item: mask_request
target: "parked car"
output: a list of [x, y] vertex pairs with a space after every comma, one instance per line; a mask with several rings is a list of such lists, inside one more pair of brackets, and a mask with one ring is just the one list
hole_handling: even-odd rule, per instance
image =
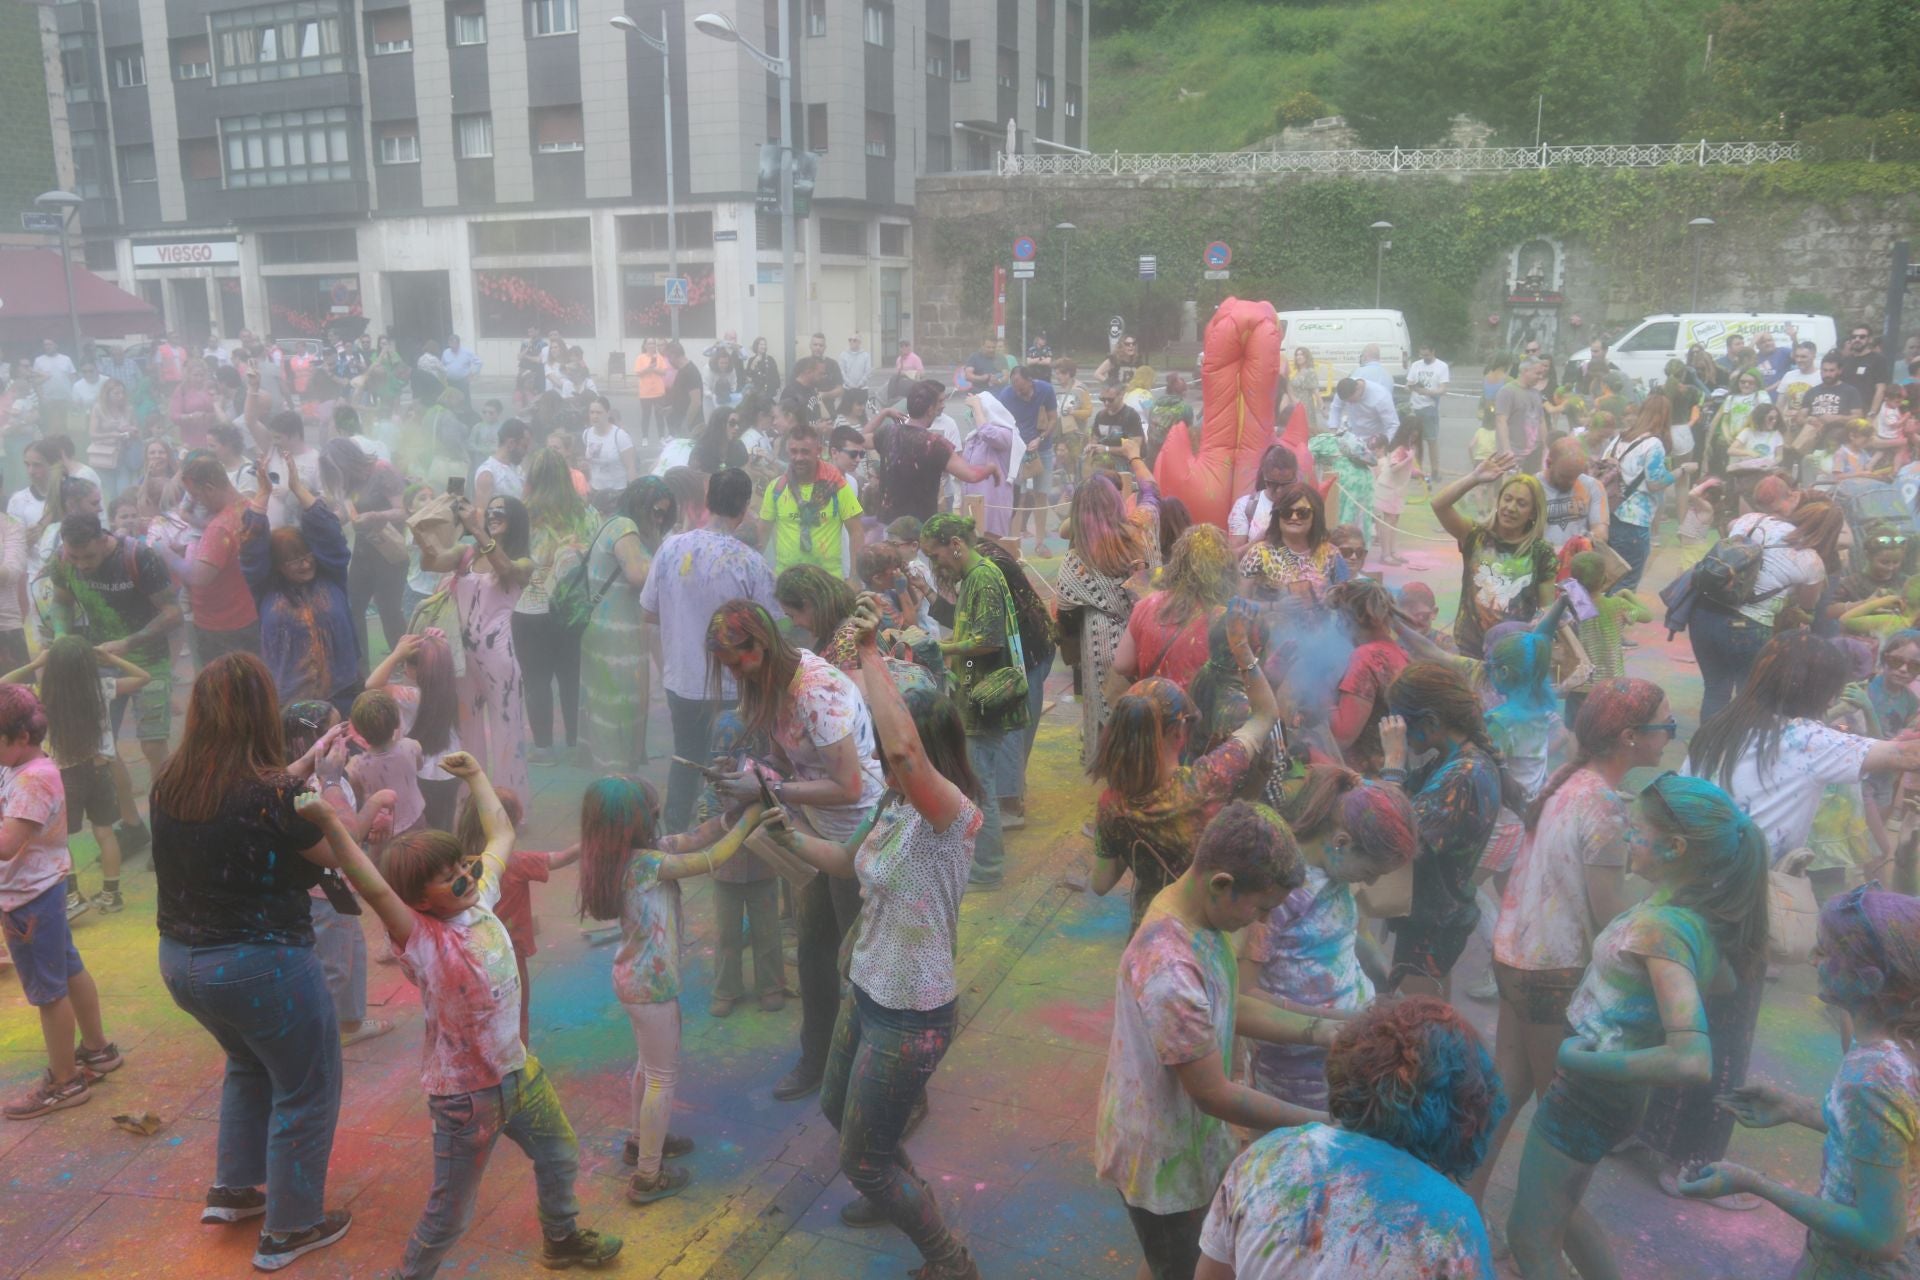
[[[1789, 350], [1796, 341], [1812, 341], [1820, 355], [1837, 347], [1837, 325], [1831, 316], [1767, 312], [1669, 313], [1646, 317], [1629, 328], [1611, 346], [1608, 359], [1643, 390], [1664, 380], [1667, 362], [1684, 358], [1695, 344], [1702, 347], [1717, 360], [1724, 355], [1729, 334], [1740, 334], [1751, 344], [1760, 333], [1770, 333], [1779, 347]], [[1574, 359], [1584, 369], [1588, 357], [1584, 352]], [[1787, 326], [1792, 325], [1795, 333], [1790, 337]]]

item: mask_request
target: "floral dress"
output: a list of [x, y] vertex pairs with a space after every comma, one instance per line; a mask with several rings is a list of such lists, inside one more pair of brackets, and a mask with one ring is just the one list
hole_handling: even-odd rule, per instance
[[456, 606], [465, 658], [465, 670], [458, 682], [460, 698], [458, 732], [466, 750], [475, 756], [496, 786], [508, 787], [525, 801], [531, 798], [525, 754], [524, 684], [512, 639], [511, 619], [521, 588], [503, 588], [493, 573], [474, 570], [475, 552], [468, 548], [449, 585]]
[[588, 558], [588, 583], [595, 592], [605, 591], [591, 616], [583, 638], [581, 684], [587, 746], [597, 774], [635, 774], [648, 759], [646, 748], [651, 672], [650, 659], [642, 643], [641, 591], [626, 580], [616, 553], [617, 544], [629, 535], [638, 538], [637, 525], [625, 516], [611, 518], [594, 538]]

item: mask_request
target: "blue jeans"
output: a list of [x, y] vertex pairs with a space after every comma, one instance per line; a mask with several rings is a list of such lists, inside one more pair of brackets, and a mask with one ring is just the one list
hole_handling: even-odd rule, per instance
[[1026, 740], [1026, 729], [969, 732], [967, 736], [968, 757], [982, 791], [979, 805], [984, 823], [977, 838], [969, 882], [987, 885], [998, 884], [1003, 877], [1005, 855], [998, 797], [1012, 781], [1014, 765]]
[[1615, 515], [1610, 518], [1608, 541], [1610, 545], [1630, 566], [1629, 570], [1611, 590], [1630, 590], [1638, 587], [1651, 550], [1651, 527], [1628, 523]]
[[908, 1236], [930, 1264], [956, 1257], [960, 1248], [941, 1218], [936, 1197], [915, 1172], [900, 1144], [911, 1112], [952, 1041], [958, 1017], [955, 1001], [930, 1011], [896, 1010], [880, 1005], [851, 982], [840, 1006], [821, 1092], [822, 1111], [840, 1134], [840, 1167], [852, 1186], [882, 1211], [890, 1222]]
[[1050, 654], [1047, 659], [1028, 672], [1029, 692], [1028, 699], [1029, 721], [1025, 729], [1018, 731], [1010, 773], [1011, 789], [1004, 786], [998, 789], [1002, 798], [1024, 799], [1026, 795], [1026, 776], [1027, 764], [1036, 741], [1045, 700], [1045, 685], [1053, 667], [1056, 656]]
[[422, 1280], [435, 1274], [446, 1253], [460, 1240], [471, 1223], [480, 1186], [492, 1149], [503, 1134], [513, 1140], [534, 1163], [538, 1215], [547, 1240], [564, 1240], [573, 1234], [578, 1211], [574, 1188], [580, 1148], [547, 1075], [530, 1059], [526, 1068], [509, 1074], [499, 1085], [468, 1094], [429, 1096], [428, 1103], [434, 1124], [434, 1182], [427, 1205], [411, 1234], [399, 1275], [404, 1280]]
[[1689, 622], [1688, 633], [1704, 686], [1700, 716], [1703, 724], [1727, 705], [1743, 684], [1759, 654], [1771, 638], [1771, 630], [1742, 615], [1702, 603], [1694, 611]]
[[316, 940], [314, 949], [333, 1000], [338, 1020], [343, 1023], [364, 1021], [367, 1009], [367, 947], [360, 917], [342, 915], [325, 898], [311, 898], [310, 912]]
[[319, 960], [311, 947], [248, 943], [197, 949], [164, 937], [158, 946], [161, 976], [176, 1004], [202, 1024], [227, 1054], [216, 1157], [215, 1184], [232, 1189], [266, 1186], [265, 1230], [280, 1236], [316, 1226], [323, 1216], [327, 1170], [340, 1103], [342, 1075], [338, 1023]]

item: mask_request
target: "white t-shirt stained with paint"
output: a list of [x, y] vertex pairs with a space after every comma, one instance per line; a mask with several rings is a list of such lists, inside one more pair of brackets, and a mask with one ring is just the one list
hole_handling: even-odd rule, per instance
[[[1774, 863], [1805, 845], [1825, 787], [1858, 781], [1874, 739], [1842, 732], [1810, 719], [1789, 720], [1781, 732], [1777, 754], [1770, 768], [1762, 772], [1753, 746], [1736, 764], [1727, 791], [1738, 806], [1760, 827], [1767, 840], [1770, 857]], [[1698, 776], [1690, 762], [1685, 772]]]
[[490, 1088], [527, 1064], [528, 1057], [519, 1032], [520, 982], [510, 936], [491, 908], [499, 899], [498, 864], [487, 863], [477, 904], [452, 917], [442, 918], [415, 911], [414, 928], [399, 956], [402, 969], [421, 991], [424, 1019], [422, 1083], [429, 1096], [460, 1095]]
[[1632, 848], [1646, 839], [1634, 819], [1626, 796], [1609, 787], [1602, 776], [1590, 768], [1580, 768], [1547, 801], [1529, 847], [1519, 856], [1507, 886], [1495, 933], [1494, 956], [1499, 962], [1524, 971], [1585, 968], [1596, 930], [1588, 902], [1585, 875], [1587, 867], [1626, 868]]

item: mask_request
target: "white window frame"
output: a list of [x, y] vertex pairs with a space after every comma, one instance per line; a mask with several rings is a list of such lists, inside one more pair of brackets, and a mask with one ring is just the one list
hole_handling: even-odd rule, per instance
[[418, 132], [404, 135], [382, 135], [379, 139], [379, 163], [384, 166], [395, 165], [418, 164], [421, 160]]
[[374, 42], [371, 47], [371, 54], [377, 56], [391, 55], [411, 52], [413, 48], [410, 37], [399, 41]]
[[566, 141], [564, 142], [542, 142], [536, 144], [536, 152], [543, 154], [563, 154], [581, 152], [585, 150], [584, 141]]
[[1042, 74], [1036, 76], [1035, 87], [1035, 106], [1037, 110], [1051, 110], [1053, 80], [1050, 75]]
[[1077, 91], [1078, 87], [1069, 83], [1064, 106], [1064, 114], [1066, 118], [1076, 119], [1080, 116], [1081, 105]]
[[[486, 10], [477, 8], [453, 13], [453, 43], [459, 47], [484, 46], [487, 42]], [[478, 39], [462, 38], [462, 24], [467, 22], [478, 23]]]
[[884, 0], [865, 0], [863, 8], [863, 31], [864, 41], [867, 45], [883, 48], [891, 48], [892, 6]]
[[810, 38], [824, 37], [827, 33], [827, 25], [825, 0], [807, 0], [804, 16], [805, 35]]
[[201, 62], [176, 64], [174, 68], [175, 80], [183, 82], [204, 79], [211, 79], [213, 74], [212, 64], [209, 56], [209, 61]]
[[[494, 136], [490, 113], [470, 113], [454, 117], [456, 152], [457, 159], [491, 159], [494, 154]], [[485, 131], [485, 151], [466, 151], [465, 131], [468, 124], [475, 121], [483, 122]]]
[[144, 51], [137, 50], [130, 54], [117, 54], [112, 57], [112, 74], [114, 87], [124, 89], [143, 87], [147, 84]]
[[[957, 83], [966, 83], [971, 81], [971, 40], [951, 40], [949, 44], [949, 61], [952, 71], [952, 80]], [[965, 74], [962, 74], [961, 61], [959, 54], [963, 48], [967, 52]]]
[[578, 33], [578, 0], [531, 0], [531, 21], [532, 35], [537, 38]]

